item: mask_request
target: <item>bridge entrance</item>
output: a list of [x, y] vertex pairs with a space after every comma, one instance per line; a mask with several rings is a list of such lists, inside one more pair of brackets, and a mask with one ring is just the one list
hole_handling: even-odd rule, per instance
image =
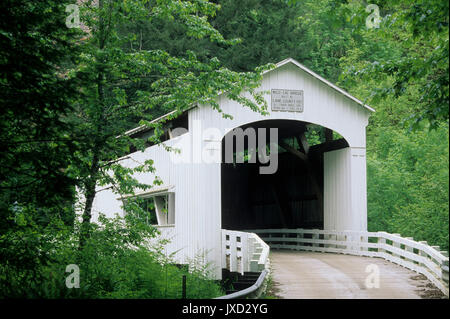
[[[231, 131], [222, 140], [221, 184], [222, 228], [236, 230], [254, 229], [287, 228], [324, 229], [324, 153], [348, 147], [348, 142], [338, 134], [324, 127], [310, 123], [292, 120], [267, 120], [251, 123], [241, 127], [243, 133], [244, 149], [244, 163], [239, 163], [235, 148], [232, 163], [226, 162], [225, 157], [226, 139], [237, 132]], [[253, 138], [259, 140], [260, 129], [265, 129], [268, 145], [270, 140], [270, 128], [277, 128], [277, 140], [278, 164], [275, 174], [260, 174], [261, 164], [259, 160], [252, 163], [252, 155], [257, 157], [261, 151], [261, 145], [254, 152], [248, 148], [253, 144], [249, 139]], [[236, 147], [239, 136], [234, 136], [233, 145]], [[270, 148], [267, 144], [265, 152]], [[252, 128], [255, 135], [251, 133]]]

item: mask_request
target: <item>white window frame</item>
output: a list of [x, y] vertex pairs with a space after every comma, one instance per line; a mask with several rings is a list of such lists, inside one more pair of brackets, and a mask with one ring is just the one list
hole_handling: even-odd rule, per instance
[[[121, 197], [122, 200], [129, 198], [141, 198], [143, 199], [152, 197], [154, 200], [156, 216], [158, 224], [153, 226], [175, 226], [175, 193], [172, 186], [160, 186], [146, 192], [140, 193], [133, 195], [129, 195]], [[163, 200], [162, 197], [167, 197], [166, 201]]]
[[[156, 215], [158, 222], [158, 226], [169, 226], [175, 224], [175, 192], [168, 192], [166, 193], [159, 193], [148, 197], [153, 197], [154, 199]], [[164, 200], [163, 198], [167, 198]]]

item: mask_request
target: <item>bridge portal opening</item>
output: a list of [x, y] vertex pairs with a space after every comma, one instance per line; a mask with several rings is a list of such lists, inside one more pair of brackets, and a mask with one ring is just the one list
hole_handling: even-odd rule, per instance
[[[348, 147], [348, 143], [339, 134], [321, 126], [305, 122], [290, 120], [265, 120], [251, 123], [241, 127], [242, 131], [249, 133], [242, 136], [236, 136], [236, 131], [231, 131], [222, 139], [221, 188], [222, 228], [231, 230], [295, 228], [316, 229], [324, 229], [324, 209], [323, 205], [324, 179], [324, 153], [342, 148]], [[260, 152], [269, 152], [270, 128], [277, 128], [277, 137], [278, 165], [275, 174], [261, 174], [260, 167], [269, 164], [262, 164], [258, 158]], [[264, 129], [267, 143], [265, 151], [258, 143], [256, 150], [252, 149], [251, 137], [259, 140], [260, 129]], [[227, 138], [233, 141], [233, 163], [225, 155]], [[243, 154], [238, 154], [242, 149], [235, 148], [239, 143], [238, 138], [243, 138], [244, 143]], [[239, 163], [238, 155], [243, 156], [243, 163]], [[256, 163], [252, 163], [251, 157], [256, 155]], [[255, 136], [251, 134], [248, 128], [253, 129]]]

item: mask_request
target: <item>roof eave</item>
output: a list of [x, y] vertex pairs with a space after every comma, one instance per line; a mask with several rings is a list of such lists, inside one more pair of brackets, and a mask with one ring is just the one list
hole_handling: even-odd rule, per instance
[[[263, 75], [273, 71], [278, 68], [283, 66], [289, 63], [291, 63], [295, 65], [307, 73], [314, 77], [343, 95], [352, 100], [366, 109], [371, 112], [375, 112], [375, 109], [364, 103], [344, 90], [338, 87], [311, 70], [294, 59], [292, 58], [288, 58], [284, 60], [276, 63], [276, 67], [270, 70], [263, 71]], [[123, 135], [132, 135], [148, 129], [147, 125], [142, 125], [124, 133]], [[154, 123], [159, 121], [169, 116], [178, 110], [173, 111], [168, 113], [156, 119], [151, 121], [150, 123]], [[196, 105], [184, 111], [186, 111], [196, 107]], [[226, 92], [221, 92], [217, 95], [219, 96], [221, 95]]]
[[266, 71], [262, 74], [265, 74], [285, 65], [289, 63], [291, 63], [295, 65], [304, 71], [322, 82], [353, 101], [362, 106], [371, 112], [375, 112], [375, 109], [364, 103], [344, 90], [338, 87], [332, 83], [322, 77], [316, 73], [292, 58], [288, 58], [284, 60], [277, 63], [275, 68]]

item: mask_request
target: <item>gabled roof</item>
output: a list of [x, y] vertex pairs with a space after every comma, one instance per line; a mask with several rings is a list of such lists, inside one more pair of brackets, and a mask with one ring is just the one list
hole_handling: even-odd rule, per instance
[[[287, 64], [291, 63], [333, 89], [362, 106], [371, 112], [375, 112], [375, 110], [369, 106], [342, 89], [330, 82], [292, 58], [288, 58], [284, 60], [277, 63], [275, 68], [268, 70], [263, 73], [264, 74], [271, 72]], [[123, 134], [125, 135], [130, 135], [138, 133], [147, 129], [148, 128], [144, 125], [137, 127], [128, 131]], [[168, 113], [150, 122], [152, 123], [157, 122], [176, 112], [176, 110]], [[219, 94], [220, 96], [223, 92]], [[194, 108], [195, 106], [191, 107]]]
[[272, 71], [278, 68], [288, 64], [291, 63], [325, 84], [342, 94], [348, 98], [359, 104], [365, 108], [372, 112], [376, 111], [368, 105], [364, 103], [350, 94], [344, 90], [338, 87], [311, 70], [306, 67], [294, 59], [292, 58], [288, 58], [278, 63], [277, 63], [275, 68], [271, 70], [266, 71], [263, 73], [267, 73]]

